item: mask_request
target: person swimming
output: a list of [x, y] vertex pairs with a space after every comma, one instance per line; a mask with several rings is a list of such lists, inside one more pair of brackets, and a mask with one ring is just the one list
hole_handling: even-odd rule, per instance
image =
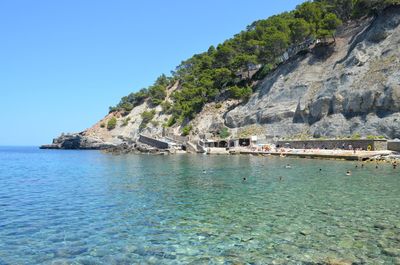
[[207, 171], [205, 170], [202, 171], [203, 174], [207, 174]]
[[322, 171], [321, 167], [319, 170], [320, 171]]
[[347, 176], [350, 176], [351, 175], [351, 171], [349, 169], [346, 173]]
[[245, 177], [243, 177], [243, 181], [246, 181], [248, 179]]
[[284, 177], [280, 176], [278, 177], [279, 181], [282, 181], [284, 179], [282, 178]]
[[285, 167], [285, 168], [290, 169], [291, 168], [290, 164], [287, 164]]

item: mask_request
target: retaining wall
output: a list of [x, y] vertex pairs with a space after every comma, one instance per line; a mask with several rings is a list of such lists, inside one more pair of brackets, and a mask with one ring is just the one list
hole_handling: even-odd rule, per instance
[[139, 142], [143, 143], [156, 148], [161, 149], [168, 149], [169, 147], [168, 143], [163, 141], [158, 140], [153, 138], [142, 135], [140, 135], [139, 138]]
[[375, 140], [361, 139], [359, 140], [345, 139], [342, 140], [307, 140], [285, 141], [279, 141], [275, 144], [281, 147], [288, 147], [296, 149], [344, 149], [349, 149], [349, 147], [359, 149], [368, 150], [368, 146], [371, 146], [371, 150], [377, 151], [378, 150], [388, 150], [387, 140]]
[[388, 141], [387, 146], [388, 146], [388, 150], [400, 152], [400, 141]]

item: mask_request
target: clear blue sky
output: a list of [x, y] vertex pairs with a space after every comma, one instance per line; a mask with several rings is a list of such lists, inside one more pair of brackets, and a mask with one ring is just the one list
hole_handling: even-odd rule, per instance
[[124, 0], [103, 1], [99, 0], [0, 0], [0, 111], [1, 115], [0, 130], [0, 145], [38, 145], [48, 143], [62, 132], [79, 132], [90, 126], [107, 114], [108, 107], [117, 103], [122, 96], [152, 84], [156, 77], [163, 73], [168, 74], [183, 60], [194, 54], [207, 50], [208, 46], [218, 44], [238, 33], [254, 21], [285, 11], [291, 10], [303, 0], [268, 1], [262, 0], [251, 0], [238, 2], [230, 0], [203, 0], [199, 1], [177, 0], [148, 0], [144, 1]]

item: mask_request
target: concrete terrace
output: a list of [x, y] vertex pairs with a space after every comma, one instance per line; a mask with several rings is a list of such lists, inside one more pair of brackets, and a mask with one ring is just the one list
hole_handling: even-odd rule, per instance
[[314, 149], [282, 149], [277, 152], [273, 151], [264, 151], [240, 149], [238, 150], [230, 150], [230, 154], [240, 154], [263, 155], [271, 155], [285, 157], [313, 158], [326, 159], [337, 159], [355, 161], [363, 161], [376, 158], [377, 157], [389, 155], [394, 153], [391, 151], [386, 150], [380, 151], [356, 151], [356, 152], [348, 150], [336, 150]]

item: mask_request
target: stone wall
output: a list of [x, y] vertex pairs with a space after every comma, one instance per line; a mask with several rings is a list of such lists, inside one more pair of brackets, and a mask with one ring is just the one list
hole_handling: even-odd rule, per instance
[[169, 147], [168, 143], [152, 138], [142, 135], [140, 135], [139, 138], [139, 142], [143, 143], [156, 148], [161, 149], [168, 149]]
[[387, 140], [359, 140], [345, 139], [343, 140], [309, 140], [287, 141], [279, 141], [275, 144], [281, 147], [288, 147], [298, 149], [340, 149], [344, 149], [342, 148], [349, 149], [350, 144], [354, 148], [368, 150], [368, 146], [371, 146], [372, 150], [387, 150]]
[[400, 140], [398, 141], [388, 141], [387, 146], [388, 146], [388, 150], [400, 152]]

